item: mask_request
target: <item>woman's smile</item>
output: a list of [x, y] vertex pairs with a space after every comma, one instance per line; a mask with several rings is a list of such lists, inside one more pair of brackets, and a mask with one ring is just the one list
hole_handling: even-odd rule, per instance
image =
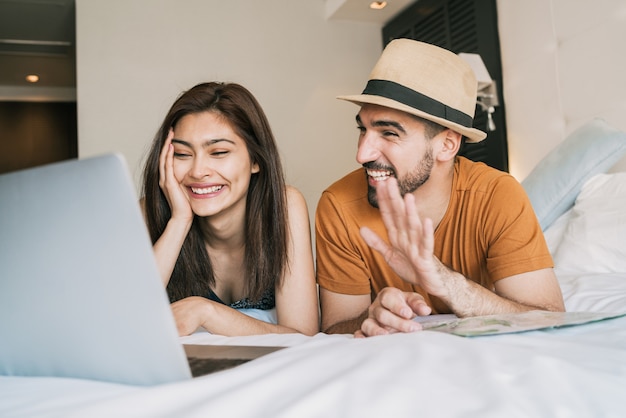
[[226, 187], [223, 185], [213, 185], [209, 186], [188, 186], [188, 189], [192, 198], [207, 198], [214, 197], [220, 194], [220, 192]]

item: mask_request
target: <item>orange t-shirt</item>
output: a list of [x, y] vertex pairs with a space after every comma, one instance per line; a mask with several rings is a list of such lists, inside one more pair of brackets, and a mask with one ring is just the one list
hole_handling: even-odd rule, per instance
[[[517, 274], [552, 267], [553, 262], [532, 206], [522, 186], [510, 175], [480, 163], [473, 162], [463, 157], [457, 157], [454, 167], [453, 185], [448, 208], [435, 232], [435, 255], [447, 266], [486, 288], [493, 290], [495, 281]], [[407, 283], [397, 276], [379, 253], [369, 247], [361, 237], [359, 228], [366, 225], [385, 240], [387, 234], [378, 210], [370, 205], [367, 199], [367, 179], [361, 167], [336, 182], [324, 191], [317, 206], [315, 223], [316, 231], [316, 247], [317, 281], [321, 287], [333, 292], [353, 295], [370, 293], [374, 297], [386, 286], [421, 293], [438, 314], [448, 311], [439, 301], [432, 300], [420, 287]]]

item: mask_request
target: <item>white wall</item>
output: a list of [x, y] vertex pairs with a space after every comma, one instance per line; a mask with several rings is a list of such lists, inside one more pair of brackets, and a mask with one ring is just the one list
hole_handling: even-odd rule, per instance
[[[324, 188], [356, 165], [354, 158], [356, 147], [355, 106], [335, 99], [336, 95], [359, 92], [381, 50], [380, 24], [325, 20], [325, 0], [231, 0], [220, 2], [213, 0], [77, 0], [77, 50], [79, 141], [80, 158], [114, 150], [124, 154], [138, 180], [141, 159], [167, 109], [180, 92], [203, 80], [237, 81], [248, 87], [264, 106], [278, 140], [289, 181], [304, 192], [312, 216], [319, 195]], [[626, 43], [626, 2], [620, 0], [497, 0], [508, 130], [510, 170], [521, 181], [541, 158], [576, 128], [593, 117], [602, 117], [615, 126], [626, 131]], [[626, 160], [617, 167], [626, 171]]]
[[[504, 96], [506, 109], [510, 172], [521, 181], [546, 154], [574, 130], [594, 117], [601, 117], [616, 128], [626, 131], [626, 2], [622, 0], [497, 0], [503, 71]], [[611, 171], [626, 171], [626, 160], [621, 160]]]
[[369, 73], [382, 49], [381, 28], [378, 24], [326, 21], [324, 0], [265, 0], [230, 0], [226, 1], [206, 0], [76, 0], [77, 39], [77, 85], [79, 154], [80, 158], [117, 150], [125, 155], [138, 183], [142, 159], [152, 138], [169, 107], [180, 92], [202, 81], [216, 80], [238, 82], [250, 89], [265, 109], [278, 141], [289, 182], [301, 190], [308, 201], [311, 219], [320, 194], [326, 186], [357, 166], [355, 160], [357, 133], [354, 117], [358, 109], [355, 105], [335, 99], [336, 95], [358, 93], [363, 89]]

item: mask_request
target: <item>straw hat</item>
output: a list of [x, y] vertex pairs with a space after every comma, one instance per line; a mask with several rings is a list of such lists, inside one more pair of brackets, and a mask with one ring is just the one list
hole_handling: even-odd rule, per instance
[[408, 39], [395, 39], [388, 44], [371, 73], [365, 89], [361, 95], [339, 96], [338, 99], [349, 101], [359, 105], [368, 104], [375, 104], [403, 111], [437, 123], [464, 135], [468, 142], [479, 142], [486, 137], [486, 133], [472, 127], [477, 97], [477, 82], [474, 72], [464, 60], [448, 50], [429, 44]]

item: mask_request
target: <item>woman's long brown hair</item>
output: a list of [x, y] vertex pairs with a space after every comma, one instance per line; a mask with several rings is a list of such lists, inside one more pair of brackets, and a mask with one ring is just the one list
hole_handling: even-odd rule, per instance
[[[281, 285], [281, 280], [288, 263], [287, 248], [287, 216], [285, 183], [278, 149], [267, 119], [260, 105], [251, 93], [240, 84], [211, 82], [197, 85], [182, 94], [172, 105], [154, 139], [146, 160], [143, 176], [143, 195], [147, 225], [153, 244], [161, 236], [171, 215], [171, 210], [159, 185], [159, 157], [169, 131], [183, 116], [208, 111], [221, 115], [238, 135], [244, 139], [252, 162], [258, 164], [260, 171], [252, 175], [247, 195], [245, 222], [245, 284], [248, 296], [252, 301], [259, 300], [265, 291]], [[198, 220], [196, 215], [183, 245], [167, 288], [168, 294], [171, 302], [190, 296], [207, 296], [215, 284], [215, 278]]]

